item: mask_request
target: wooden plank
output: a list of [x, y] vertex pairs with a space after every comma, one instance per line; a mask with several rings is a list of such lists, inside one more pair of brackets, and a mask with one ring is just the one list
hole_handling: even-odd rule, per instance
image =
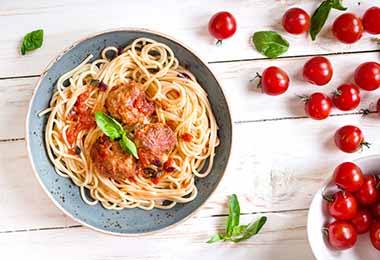
[[[73, 228], [27, 232], [0, 233], [0, 247], [4, 256], [9, 255], [16, 259], [27, 255], [29, 259], [46, 259], [54, 255], [54, 259], [69, 259], [73, 258], [100, 259], [140, 259], [165, 260], [178, 259], [191, 260], [196, 256], [200, 259], [250, 259], [271, 260], [280, 257], [284, 260], [303, 259], [313, 259], [312, 254], [307, 242], [306, 233], [306, 223], [307, 211], [266, 214], [269, 220], [259, 235], [239, 244], [224, 243], [206, 244], [207, 239], [218, 231], [223, 233], [226, 217], [198, 218], [193, 218], [165, 232], [137, 238], [117, 237], [101, 234], [85, 228]], [[241, 223], [247, 223], [257, 218], [257, 215], [246, 215], [241, 218]]]
[[0, 107], [2, 108], [0, 111], [0, 139], [24, 138], [25, 134], [25, 120], [27, 112], [28, 106], [29, 101], [32, 95], [33, 90], [37, 81], [36, 77], [32, 78], [26, 78], [16, 79], [0, 80]]
[[[244, 124], [235, 124], [234, 131], [233, 150], [229, 165], [221, 184], [205, 205], [197, 213], [197, 217], [203, 217], [228, 213], [226, 202], [228, 195], [235, 193], [239, 196], [243, 213], [294, 210], [308, 208], [312, 198], [323, 182], [331, 173], [331, 169], [341, 162], [363, 156], [380, 153], [380, 146], [376, 145], [378, 138], [378, 117], [364, 119], [359, 116], [342, 116], [331, 118], [322, 122], [306, 119], [274, 121]], [[0, 205], [8, 209], [0, 212], [0, 231], [71, 225], [75, 224], [56, 209], [39, 186], [32, 173], [27, 157], [23, 141], [0, 143]], [[346, 124], [355, 124], [361, 128], [368, 141], [375, 144], [369, 149], [359, 153], [347, 155], [337, 150], [333, 142], [332, 137], [336, 129]]]
[[[228, 170], [218, 190], [202, 210], [204, 214], [206, 209], [220, 211], [224, 208], [223, 202], [228, 194], [235, 193], [239, 196], [244, 212], [257, 212], [273, 210], [280, 210], [308, 208], [313, 197], [325, 179], [329, 177], [333, 168], [343, 161], [374, 154], [379, 154], [380, 146], [376, 145], [378, 138], [378, 116], [363, 118], [359, 116], [341, 116], [330, 118], [321, 122], [308, 119], [288, 120], [235, 125], [232, 156]], [[338, 150], [333, 141], [333, 135], [338, 128], [348, 124], [356, 125], [361, 128], [368, 141], [373, 143], [372, 148], [359, 153], [347, 154]]]
[[2, 187], [0, 191], [0, 206], [7, 210], [0, 211], [0, 231], [22, 230], [40, 227], [53, 227], [60, 226], [75, 225], [76, 223], [58, 210], [43, 191], [33, 173], [26, 154], [25, 143], [21, 141], [16, 142], [0, 143], [0, 148], [1, 152], [0, 159], [0, 187]]
[[[363, 62], [373, 60], [378, 60], [378, 53], [369, 53], [365, 54], [337, 55], [328, 57], [334, 65], [335, 75], [332, 81], [327, 86], [317, 87], [304, 82], [301, 78], [301, 72], [303, 65], [309, 58], [302, 58], [282, 59], [274, 61], [245, 61], [216, 64], [212, 64], [211, 67], [217, 77], [220, 81], [226, 96], [230, 103], [230, 107], [234, 121], [254, 121], [264, 119], [305, 116], [303, 103], [296, 96], [296, 94], [309, 94], [319, 91], [329, 94], [339, 85], [346, 82], [352, 82], [353, 72], [358, 65]], [[24, 119], [26, 115], [27, 104], [37, 80], [36, 78], [22, 78], [16, 79], [0, 80], [0, 96], [3, 97], [0, 101], [2, 109], [0, 112], [0, 139], [7, 139], [24, 137]], [[291, 79], [291, 85], [287, 93], [276, 97], [267, 96], [255, 88], [254, 84], [249, 82], [249, 79], [253, 78], [256, 72], [262, 72], [267, 66], [278, 66], [287, 71]], [[375, 93], [363, 91], [360, 108], [365, 108], [376, 101], [378, 97]], [[344, 112], [334, 109], [333, 114], [341, 114]]]
[[[284, 32], [281, 25], [281, 18], [286, 9], [295, 4], [299, 5], [312, 14], [319, 2], [312, 0], [297, 1], [259, 0], [248, 1], [242, 0], [234, 1], [220, 0], [210, 2], [206, 4], [201, 0], [197, 0], [178, 3], [174, 0], [166, 1], [164, 5], [159, 1], [135, 1], [131, 2], [122, 0], [112, 1], [112, 5], [105, 1], [88, 0], [80, 2], [73, 0], [66, 0], [58, 4], [53, 1], [37, 0], [31, 2], [26, 0], [21, 1], [3, 0], [0, 11], [0, 27], [4, 36], [1, 41], [0, 56], [2, 60], [0, 67], [0, 77], [32, 75], [40, 74], [45, 66], [62, 50], [73, 42], [92, 34], [109, 29], [124, 27], [143, 27], [162, 32], [176, 38], [191, 47], [208, 61], [218, 61], [263, 58], [251, 45], [250, 38], [255, 31], [262, 30], [276, 30], [283, 34], [290, 42], [290, 48], [286, 55], [290, 56], [375, 50], [377, 46], [372, 40], [372, 35], [365, 34], [362, 40], [353, 45], [345, 45], [336, 41], [332, 35], [330, 28], [335, 18], [340, 12], [333, 10], [320, 37], [316, 42], [312, 42], [306, 35], [293, 36]], [[207, 25], [210, 18], [213, 14], [223, 9], [232, 12], [237, 19], [238, 29], [234, 37], [224, 42], [222, 47], [218, 48], [207, 31]], [[45, 39], [43, 48], [25, 56], [21, 57], [18, 50], [23, 36], [28, 32], [37, 28], [43, 28], [45, 32]], [[348, 11], [354, 12], [360, 15], [371, 5], [380, 5], [380, 0], [370, 0], [354, 1], [344, 0], [344, 5], [348, 7]]]

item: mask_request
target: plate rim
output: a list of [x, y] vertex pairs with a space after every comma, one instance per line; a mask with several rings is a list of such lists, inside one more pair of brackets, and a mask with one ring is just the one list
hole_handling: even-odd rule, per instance
[[[225, 175], [225, 173], [228, 168], [231, 157], [233, 134], [233, 123], [229, 100], [225, 94], [221, 84], [206, 62], [193, 50], [188, 46], [180, 41], [166, 34], [156, 31], [144, 28], [132, 27], [120, 27], [122, 28], [110, 29], [94, 33], [77, 40], [61, 51], [51, 60], [40, 75], [38, 80], [34, 85], [33, 92], [28, 105], [25, 126], [25, 143], [29, 162], [32, 167], [33, 173], [43, 190], [56, 207], [67, 216], [84, 227], [105, 234], [122, 237], [138, 237], [151, 235], [166, 231], [178, 225], [183, 223], [193, 217], [211, 197], [216, 191]], [[224, 170], [221, 174], [221, 177], [212, 190], [209, 196], [192, 212], [185, 217], [178, 221], [165, 227], [156, 230], [137, 233], [129, 233], [115, 232], [99, 228], [79, 219], [62, 207], [47, 189], [42, 180], [37, 172], [35, 164], [32, 156], [30, 144], [29, 127], [30, 118], [32, 106], [37, 95], [36, 94], [40, 86], [42, 81], [52, 66], [56, 64], [66, 53], [74, 48], [79, 44], [85, 41], [96, 37], [103, 34], [117, 32], [132, 32], [130, 31], [148, 33], [160, 36], [169, 40], [179, 45], [196, 57], [209, 72], [217, 83], [226, 103], [227, 112], [230, 118], [229, 122], [228, 122], [231, 134], [226, 163]]]

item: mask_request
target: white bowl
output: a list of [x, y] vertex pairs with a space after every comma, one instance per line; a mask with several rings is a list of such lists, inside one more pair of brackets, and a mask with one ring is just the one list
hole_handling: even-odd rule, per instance
[[[380, 252], [373, 247], [369, 238], [369, 232], [358, 236], [358, 240], [355, 246], [349, 250], [339, 251], [335, 250], [329, 246], [328, 242], [322, 232], [322, 228], [333, 221], [332, 217], [328, 216], [325, 202], [322, 196], [323, 193], [328, 193], [339, 190], [333, 182], [332, 178], [329, 178], [319, 191], [317, 192], [312, 201], [308, 215], [307, 230], [309, 243], [312, 249], [314, 256], [319, 260], [380, 260]], [[365, 175], [372, 174], [370, 175], [379, 174], [380, 170], [380, 155], [365, 157], [352, 161], [359, 166]]]

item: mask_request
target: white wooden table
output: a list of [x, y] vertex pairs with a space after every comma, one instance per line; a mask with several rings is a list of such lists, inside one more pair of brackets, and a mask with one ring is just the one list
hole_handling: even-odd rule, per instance
[[[280, 23], [281, 16], [290, 5], [298, 4], [310, 12], [315, 9], [319, 2], [314, 0], [240, 0], [210, 1], [199, 0], [179, 1], [129, 1], [63, 0], [59, 1], [39, 0], [2, 0], [0, 4], [0, 220], [0, 259], [17, 259], [23, 256], [29, 259], [188, 259], [301, 259], [314, 259], [307, 241], [306, 226], [308, 207], [314, 194], [335, 165], [345, 160], [380, 152], [379, 117], [375, 114], [363, 119], [359, 113], [345, 113], [335, 110], [329, 119], [319, 122], [306, 118], [301, 104], [294, 94], [309, 94], [315, 91], [330, 92], [341, 83], [352, 81], [352, 72], [359, 63], [370, 60], [379, 61], [378, 47], [367, 33], [360, 42], [351, 46], [341, 45], [334, 40], [329, 27], [339, 12], [333, 11], [319, 39], [315, 43], [305, 36], [296, 37], [284, 34], [291, 46], [286, 56], [276, 60], [265, 59], [251, 47], [249, 40], [254, 31], [265, 29], [273, 29], [283, 32]], [[28, 102], [37, 79], [43, 69], [56, 54], [71, 43], [83, 37], [103, 30], [128, 26], [133, 27], [143, 27], [163, 32], [176, 38], [190, 46], [206, 60], [219, 79], [230, 103], [234, 122], [234, 146], [229, 166], [221, 185], [205, 205], [189, 220], [169, 230], [155, 235], [136, 238], [116, 237], [97, 233], [74, 222], [53, 205], [36, 181], [27, 158], [24, 140], [24, 122]], [[243, 214], [242, 221], [249, 221], [263, 214], [268, 216], [268, 222], [259, 235], [243, 243], [236, 244], [220, 243], [209, 245], [204, 242], [216, 232], [223, 230], [227, 212], [226, 196], [235, 192], [240, 200]], [[292, 81], [289, 91], [280, 97], [269, 97], [260, 93], [250, 85], [249, 79], [270, 65], [277, 65], [288, 71]], [[360, 126], [373, 146], [361, 153], [348, 155], [338, 151], [332, 142], [332, 136], [337, 128], [346, 124], [354, 124]], [[333, 81], [326, 87], [315, 87], [301, 81], [300, 71], [304, 63], [309, 57], [318, 54], [328, 55], [335, 69]], [[228, 10], [234, 14], [238, 22], [238, 31], [233, 38], [224, 42], [222, 47], [216, 47], [207, 30], [207, 23], [212, 14], [222, 10]], [[45, 29], [45, 40], [42, 48], [25, 56], [19, 56], [19, 44], [24, 34], [36, 28]], [[371, 5], [380, 5], [380, 0], [350, 0], [345, 0], [344, 4], [360, 15]], [[361, 108], [375, 102], [379, 95], [375, 93], [363, 93]]]

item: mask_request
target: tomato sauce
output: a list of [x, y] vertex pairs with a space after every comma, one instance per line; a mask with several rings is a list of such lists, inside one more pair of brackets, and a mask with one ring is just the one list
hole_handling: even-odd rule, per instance
[[156, 178], [151, 178], [152, 183], [156, 184], [157, 185], [160, 181], [160, 177], [154, 177]]
[[77, 100], [69, 116], [69, 120], [74, 121], [70, 125], [66, 133], [67, 140], [71, 146], [75, 141], [79, 132], [82, 130], [88, 130], [96, 126], [95, 117], [91, 110], [86, 103], [89, 97], [89, 91], [86, 91], [78, 96]]
[[136, 183], [136, 179], [132, 176], [133, 177], [128, 177], [128, 180], [133, 183]]
[[171, 172], [175, 171], [174, 163], [175, 163], [173, 158], [170, 158], [164, 163], [163, 168], [165, 172]]
[[191, 142], [193, 137], [192, 135], [188, 133], [185, 133], [181, 136], [182, 138], [185, 142]]

